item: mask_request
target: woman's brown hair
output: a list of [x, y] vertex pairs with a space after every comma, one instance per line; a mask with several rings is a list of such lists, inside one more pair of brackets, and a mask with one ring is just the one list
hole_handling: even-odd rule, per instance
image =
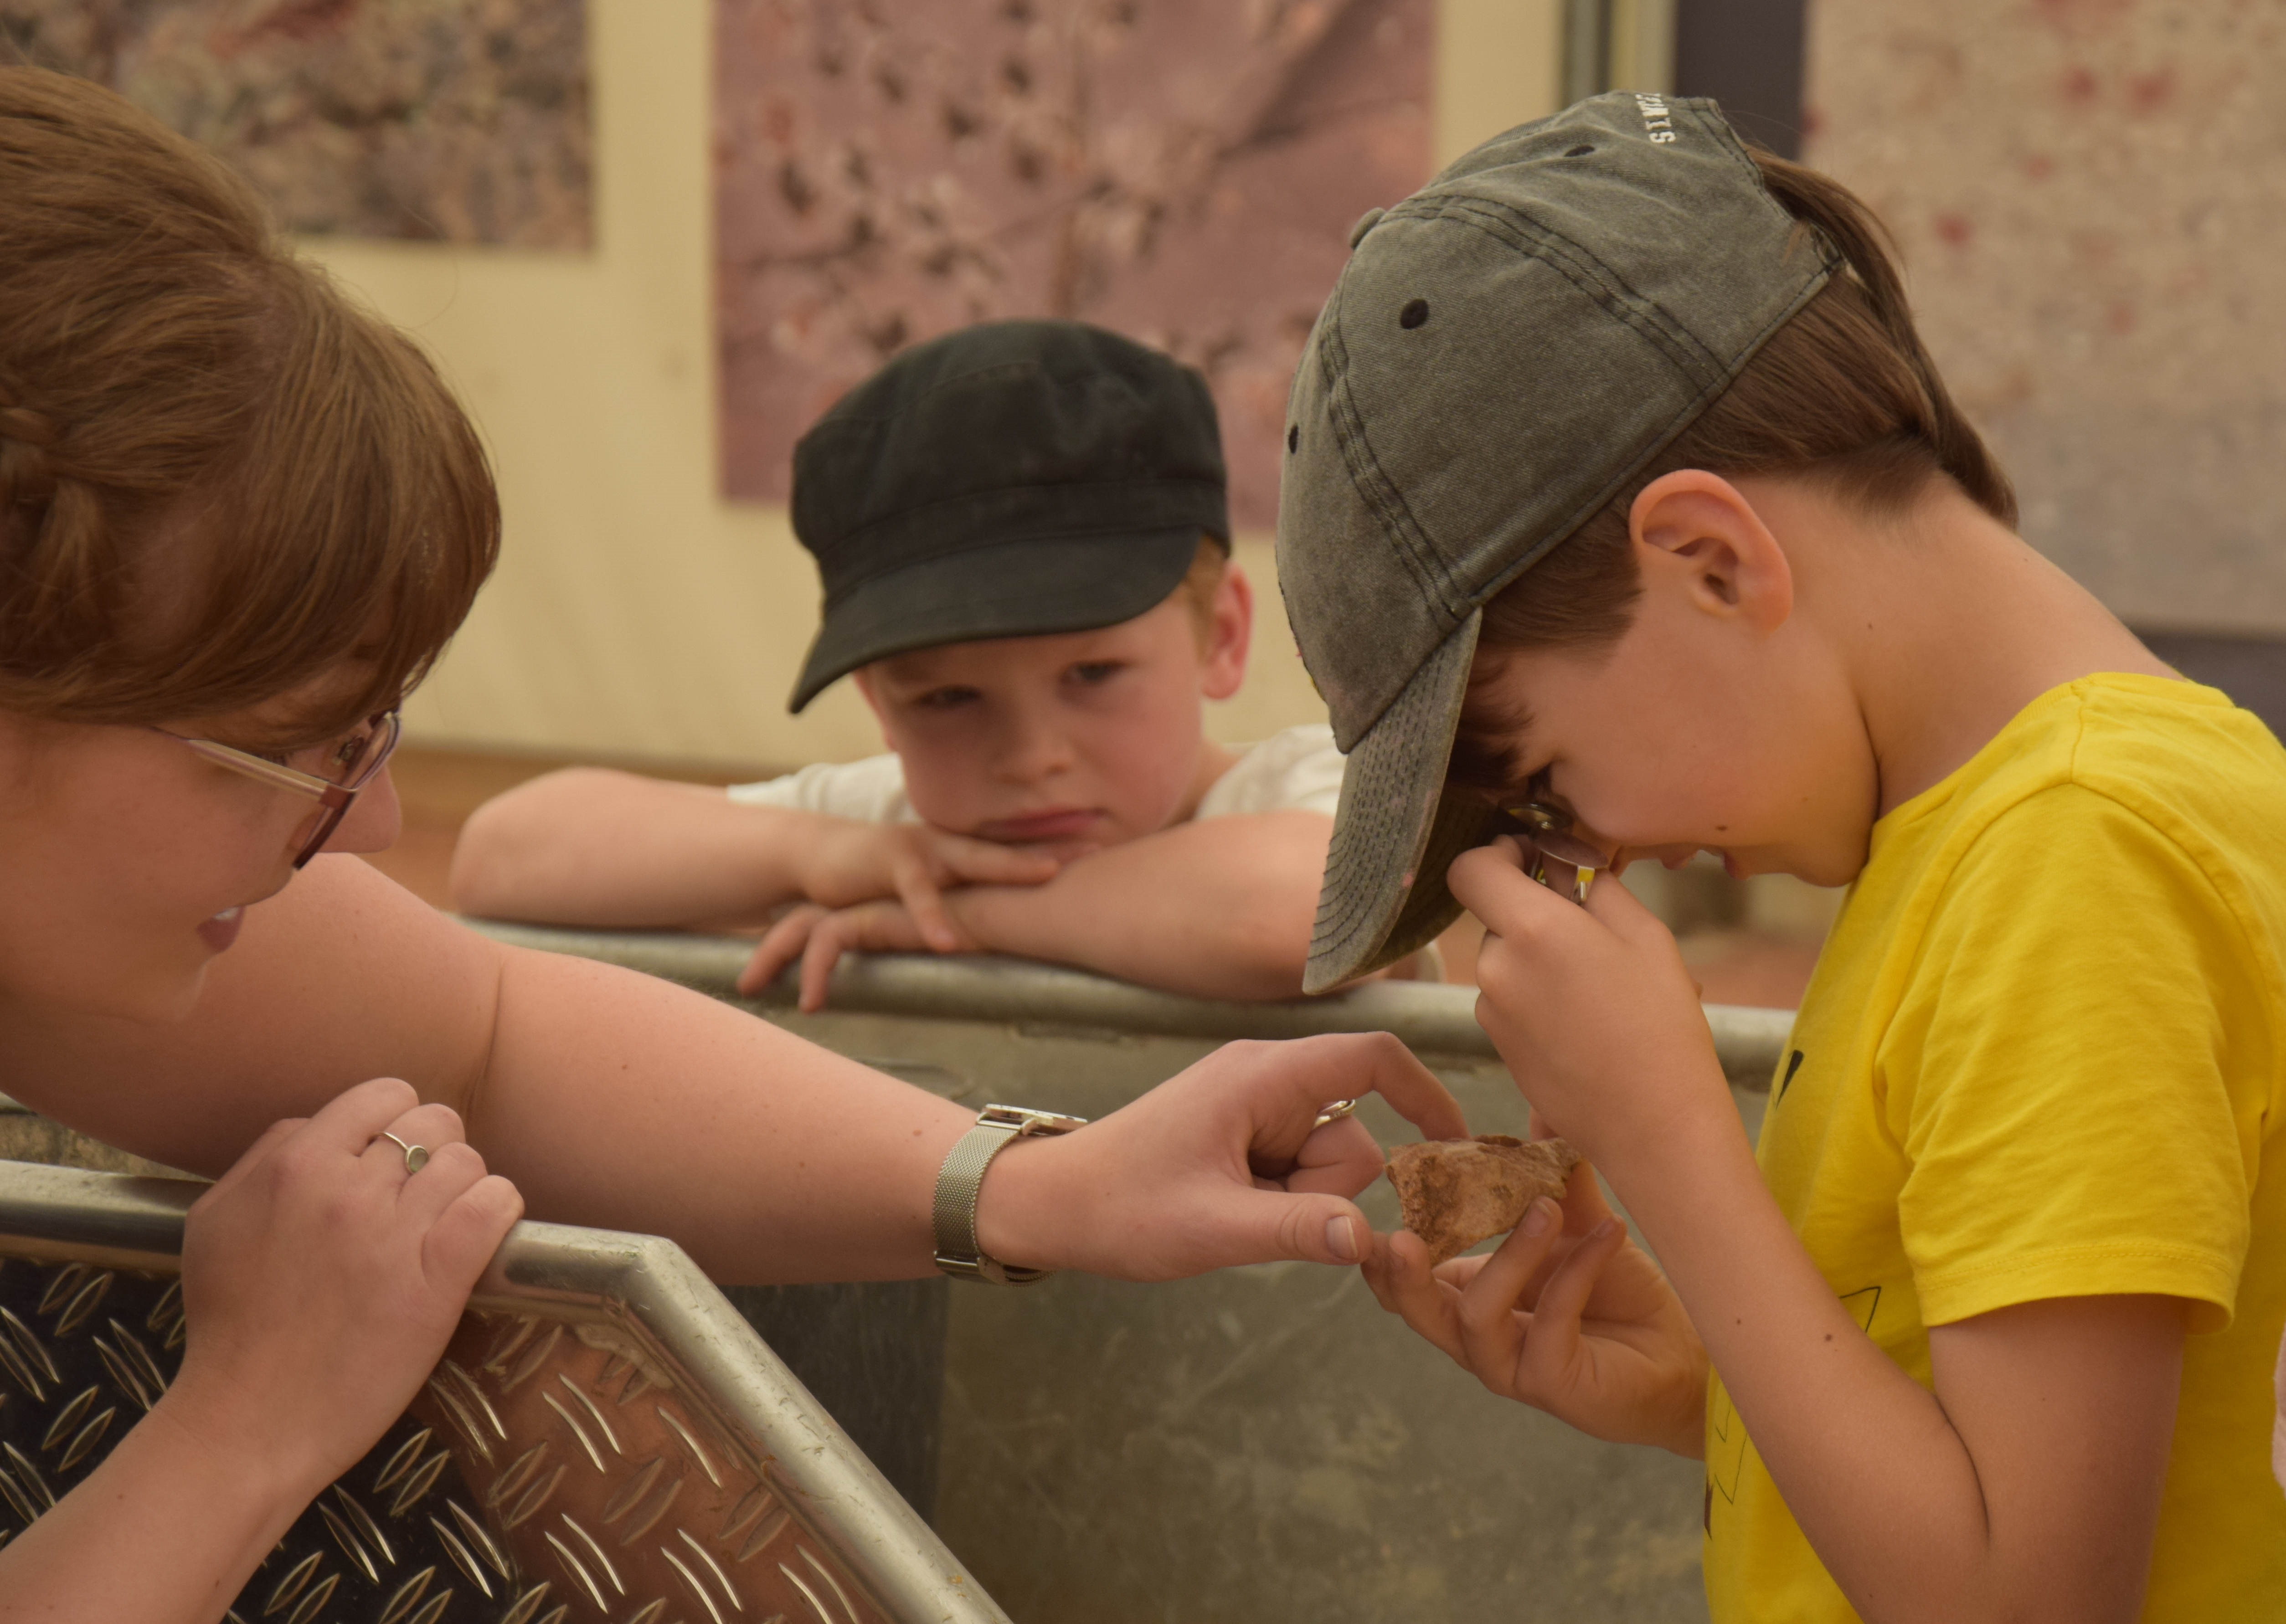
[[230, 713], [272, 700], [355, 658], [354, 675], [294, 723], [313, 737], [388, 707], [424, 673], [461, 620], [498, 554], [499, 515], [493, 479], [478, 437], [430, 362], [403, 335], [353, 304], [280, 236], [257, 196], [217, 161], [103, 88], [40, 69], [0, 68], [0, 709], [71, 722], [143, 722]]
[[[1994, 518], [2014, 526], [2017, 504], [2009, 480], [1947, 391], [1919, 337], [1884, 229], [1868, 209], [1837, 181], [1764, 152], [1753, 153], [1769, 192], [1798, 221], [1797, 238], [1816, 228], [1841, 253], [1847, 267], [1763, 344], [1725, 392], [1580, 528], [1485, 606], [1478, 643], [1478, 674], [1496, 673], [1501, 655], [1536, 649], [1597, 650], [1616, 642], [1630, 625], [1641, 586], [1628, 527], [1632, 505], [1644, 488], [1668, 472], [1692, 468], [1730, 477], [1778, 475], [1817, 482], [1839, 498], [1872, 514], [1895, 514], [1914, 502], [1934, 480], [1949, 480]], [[1448, 772], [1453, 782], [1491, 793], [1515, 792], [1517, 766], [1502, 743], [1522, 719], [1503, 713], [1486, 684], [1478, 683], [1464, 709]]]

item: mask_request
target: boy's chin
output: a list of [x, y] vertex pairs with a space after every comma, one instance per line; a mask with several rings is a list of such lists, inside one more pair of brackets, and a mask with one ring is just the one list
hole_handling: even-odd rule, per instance
[[1840, 888], [1853, 883], [1864, 865], [1864, 853], [1847, 859], [1825, 854], [1754, 853], [1740, 856], [1730, 871], [1734, 878], [1742, 879], [1762, 875], [1785, 875], [1821, 888]]

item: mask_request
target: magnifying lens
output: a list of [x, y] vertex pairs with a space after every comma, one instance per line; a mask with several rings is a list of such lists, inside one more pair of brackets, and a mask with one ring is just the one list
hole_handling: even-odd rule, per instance
[[1584, 906], [1597, 872], [1611, 864], [1604, 853], [1572, 832], [1573, 820], [1568, 810], [1545, 803], [1533, 802], [1503, 810], [1531, 844], [1525, 871], [1528, 878], [1549, 888], [1570, 895], [1574, 902]]

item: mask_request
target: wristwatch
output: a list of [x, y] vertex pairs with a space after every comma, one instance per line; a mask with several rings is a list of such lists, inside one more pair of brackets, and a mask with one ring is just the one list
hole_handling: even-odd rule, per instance
[[1025, 1285], [1044, 1277], [1052, 1271], [1005, 1265], [983, 1253], [976, 1234], [976, 1210], [983, 1177], [993, 1157], [1011, 1141], [1025, 1137], [1063, 1134], [1087, 1124], [1084, 1118], [989, 1103], [979, 1116], [976, 1123], [950, 1150], [942, 1166], [935, 1187], [933, 1212], [936, 1265], [948, 1275], [1006, 1285]]

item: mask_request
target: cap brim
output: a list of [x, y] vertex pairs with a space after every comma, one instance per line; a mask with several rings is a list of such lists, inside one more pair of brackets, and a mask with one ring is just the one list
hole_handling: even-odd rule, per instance
[[1496, 815], [1479, 800], [1446, 794], [1446, 777], [1481, 621], [1474, 614], [1422, 665], [1397, 698], [1358, 741], [1347, 759], [1304, 982], [1305, 993], [1320, 993], [1395, 962], [1434, 940], [1462, 911], [1445, 885], [1446, 870], [1455, 857], [1486, 840]]
[[1183, 579], [1194, 558], [1202, 532], [1195, 524], [1155, 532], [1029, 540], [967, 549], [869, 579], [828, 606], [788, 704], [796, 713], [832, 682], [864, 665], [901, 653], [956, 643], [1084, 631], [1133, 619], [1162, 603]]

